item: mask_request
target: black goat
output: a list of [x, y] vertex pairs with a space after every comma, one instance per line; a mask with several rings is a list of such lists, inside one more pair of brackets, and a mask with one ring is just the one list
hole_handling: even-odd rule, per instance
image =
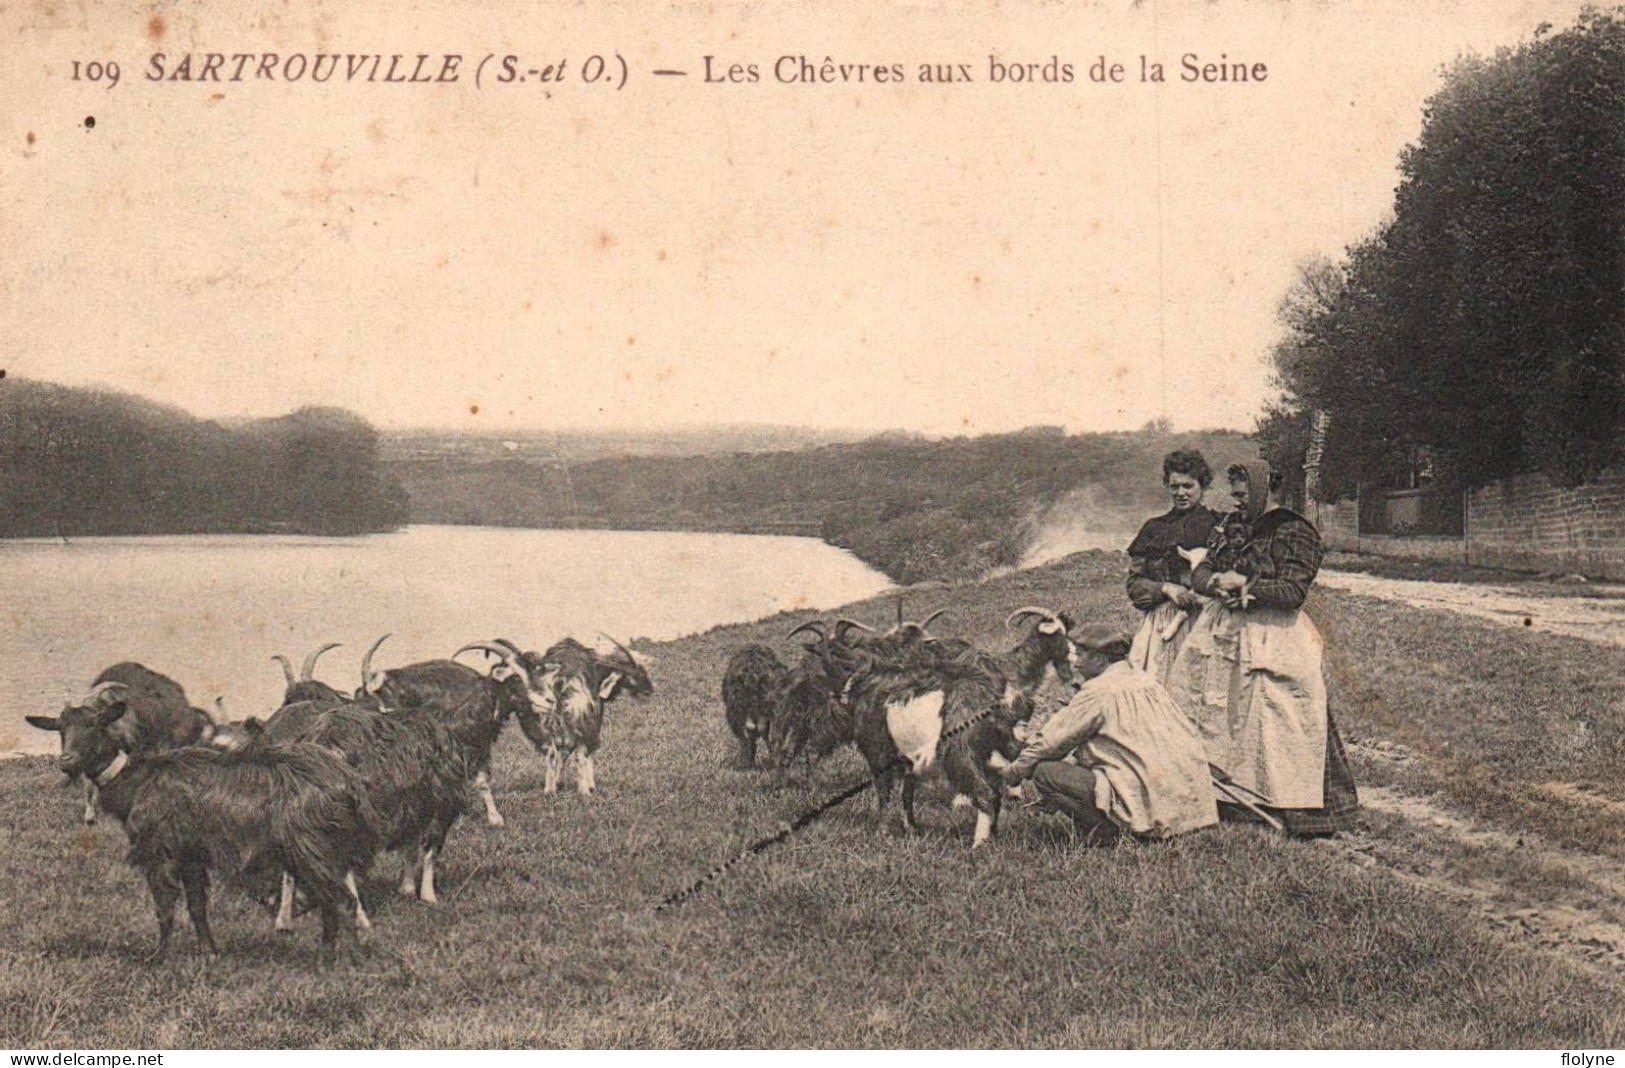
[[736, 650], [728, 659], [721, 684], [721, 693], [727, 725], [739, 744], [740, 762], [743, 767], [754, 767], [758, 742], [768, 738], [775, 710], [790, 682], [791, 671], [767, 645], [750, 643]]
[[855, 741], [876, 781], [877, 819], [883, 820], [893, 784], [901, 776], [903, 825], [910, 833], [917, 829], [913, 806], [918, 779], [937, 767], [959, 795], [967, 796], [979, 813], [972, 846], [981, 846], [996, 830], [1004, 792], [996, 770], [1020, 752], [1016, 736], [1021, 706], [1010, 701], [1008, 680], [982, 662], [970, 658], [933, 667], [906, 669], [877, 664], [854, 679], [849, 698], [855, 710]]
[[[511, 646], [494, 647], [499, 660], [489, 676], [453, 660], [431, 660], [374, 674], [370, 659], [388, 635], [383, 636], [368, 650], [363, 659], [361, 686], [355, 694], [356, 703], [392, 712], [420, 707], [433, 711], [461, 749], [465, 770], [483, 800], [488, 825], [499, 828], [505, 822], [495, 803], [490, 783], [490, 757], [493, 746], [510, 717], [516, 718], [533, 745], [539, 736], [539, 712], [555, 699], [549, 689], [533, 678]], [[494, 651], [487, 643], [477, 643], [458, 650], [454, 656], [470, 650]]]
[[947, 611], [941, 608], [922, 621], [902, 621], [885, 632], [878, 632], [864, 624], [845, 618], [838, 619], [832, 628], [815, 619], [792, 630], [790, 637], [807, 630], [818, 639], [804, 646], [803, 656], [792, 672], [773, 717], [769, 749], [774, 764], [785, 768], [800, 755], [816, 761], [854, 739], [855, 721], [847, 690], [853, 678], [872, 664], [901, 662], [932, 641], [927, 627]]
[[145, 875], [158, 917], [159, 937], [155, 960], [168, 953], [176, 904], [183, 892], [198, 941], [211, 954], [218, 954], [207, 916], [210, 873], [250, 877], [280, 871], [291, 872], [320, 910], [323, 924], [318, 963], [328, 964], [347, 913], [346, 874], [369, 870], [375, 843], [364, 814], [363, 787], [355, 773], [328, 749], [308, 744], [280, 745], [260, 736], [232, 753], [201, 747], [135, 755], [115, 728], [127, 706], [68, 709], [59, 724], [67, 747], [61, 761], [99, 784], [103, 806], [124, 824], [131, 846], [127, 861]]
[[[119, 709], [118, 715], [109, 720], [127, 752], [140, 756], [197, 744], [212, 736], [215, 721], [207, 711], [191, 706], [182, 688], [170, 678], [134, 662], [120, 662], [97, 674], [88, 693], [76, 703], [66, 701], [62, 717], [26, 716], [25, 720], [35, 727], [61, 733], [62, 765], [71, 782], [80, 776], [75, 763], [66, 758], [75, 740], [63, 723], [82, 723], [99, 711]], [[83, 820], [87, 825], [96, 821], [97, 787], [92, 778], [86, 778]], [[77, 711], [85, 715], [68, 715]]]
[[[418, 706], [387, 713], [358, 705], [305, 702], [282, 707], [262, 728], [274, 743], [309, 742], [335, 751], [360, 777], [365, 818], [380, 851], [401, 851], [403, 856], [402, 893], [435, 904], [434, 866], [449, 833], [467, 805], [467, 754], [454, 740], [434, 709]], [[276, 930], [292, 929], [295, 873], [287, 872], [284, 877]], [[364, 929], [371, 926], [352, 877], [346, 883], [355, 900], [357, 924]]]
[[[915, 830], [913, 803], [918, 778], [938, 766], [957, 792], [956, 802], [965, 797], [979, 811], [973, 845], [981, 845], [996, 829], [1003, 793], [996, 769], [1019, 752], [1018, 727], [1032, 717], [1037, 692], [1052, 671], [1063, 684], [1073, 685], [1077, 651], [1069, 635], [1071, 617], [1040, 606], [1023, 606], [1006, 619], [1007, 628], [1029, 619], [1037, 621], [1018, 644], [1001, 656], [992, 656], [961, 640], [931, 639], [892, 649], [890, 658], [878, 658], [855, 675], [848, 696], [855, 722], [854, 737], [877, 782], [877, 815], [883, 818], [893, 780], [901, 775], [904, 826]], [[957, 726], [974, 722], [973, 726], [942, 741]]]

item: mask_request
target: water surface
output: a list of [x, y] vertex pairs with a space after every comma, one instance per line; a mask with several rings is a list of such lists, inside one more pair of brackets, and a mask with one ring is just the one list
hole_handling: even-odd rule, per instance
[[55, 752], [56, 738], [25, 725], [25, 714], [52, 713], [84, 690], [100, 670], [121, 660], [136, 660], [177, 679], [197, 706], [221, 696], [232, 719], [265, 713], [278, 703], [285, 682], [270, 656], [282, 652], [298, 664], [309, 650], [331, 640], [345, 643], [322, 658], [316, 676], [346, 691], [355, 688], [364, 647], [384, 632], [393, 633], [375, 662], [384, 667], [448, 655], [466, 642], [503, 637], [537, 651], [566, 634], [591, 644], [600, 630], [626, 642], [638, 637], [662, 640], [799, 607], [827, 608], [875, 594], [887, 585], [886, 578], [844, 551], [810, 538], [657, 532], [515, 530], [417, 525], [396, 533], [350, 538], [227, 535], [0, 541], [5, 579], [0, 601], [0, 751]]

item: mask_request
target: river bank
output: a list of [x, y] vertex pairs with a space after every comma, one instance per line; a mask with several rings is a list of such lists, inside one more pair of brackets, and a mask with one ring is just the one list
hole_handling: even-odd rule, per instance
[[[788, 781], [736, 769], [716, 690], [725, 657], [746, 640], [794, 651], [782, 636], [813, 614], [797, 610], [651, 645], [655, 694], [611, 706], [594, 798], [542, 795], [540, 762], [515, 733], [500, 742], [494, 768], [504, 830], [468, 820], [455, 830], [441, 865], [443, 905], [429, 909], [393, 895], [393, 866], [382, 863], [365, 889], [377, 923], [361, 966], [313, 976], [314, 917], [293, 938], [273, 935], [269, 915], [225, 889], [217, 893], [222, 960], [200, 967], [182, 933], [178, 960], [156, 970], [137, 964], [155, 938], [151, 910], [115, 827], [79, 828], [76, 801], [44, 758], [0, 765], [0, 834], [9, 842], [0, 895], [30, 905], [0, 917], [0, 1044], [12, 1045], [227, 1046], [1237, 1046], [1614, 1047], [1625, 1041], [1620, 978], [1541, 924], [1492, 923], [1473, 900], [1440, 890], [1484, 878], [1598, 922], [1565, 930], [1608, 932], [1623, 908], [1618, 881], [1552, 877], [1544, 872], [1617, 863], [1625, 817], [1600, 803], [1561, 821], [1536, 782], [1619, 783], [1621, 713], [1606, 683], [1617, 679], [1624, 654], [1332, 592], [1310, 603], [1328, 638], [1331, 684], [1361, 784], [1374, 790], [1368, 830], [1333, 844], [1287, 841], [1231, 825], [1159, 845], [1079, 850], [1056, 819], [1015, 810], [989, 848], [971, 855], [969, 824], [937, 786], [922, 792], [920, 837], [874, 828], [867, 794], [731, 873], [677, 911], [654, 914], [658, 900], [861, 775], [849, 752]], [[910, 598], [909, 615], [950, 608], [936, 629], [997, 649], [1014, 640], [1004, 615], [1029, 602], [1071, 609], [1087, 620], [1127, 620], [1120, 554], [1091, 552], [1040, 568]], [[1543, 843], [1529, 861], [1477, 848], [1470, 833], [1446, 851], [1416, 812], [1461, 813], [1462, 827], [1488, 826]], [[894, 617], [894, 599], [885, 595], [827, 611], [879, 625]], [[1551, 692], [1538, 709], [1527, 706], [1536, 687]], [[1507, 805], [1506, 791], [1530, 795], [1529, 805]]]

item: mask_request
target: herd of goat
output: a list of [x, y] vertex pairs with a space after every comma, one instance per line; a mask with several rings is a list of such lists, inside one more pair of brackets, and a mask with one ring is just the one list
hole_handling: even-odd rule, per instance
[[[370, 666], [382, 637], [363, 658], [360, 687], [349, 696], [311, 677], [324, 647], [309, 655], [298, 678], [284, 658], [287, 686], [282, 707], [266, 719], [229, 723], [190, 704], [178, 683], [137, 663], [120, 663], [100, 673], [85, 696], [54, 717], [28, 716], [29, 724], [61, 735], [60, 770], [86, 781], [85, 821], [93, 822], [98, 806], [123, 822], [130, 842], [129, 862], [146, 876], [159, 921], [158, 959], [169, 949], [176, 905], [183, 893], [200, 946], [216, 953], [207, 913], [210, 872], [225, 873], [252, 885], [279, 879], [278, 929], [291, 926], [296, 891], [321, 913], [320, 963], [328, 962], [343, 932], [370, 926], [357, 886], [379, 852], [403, 853], [402, 892], [435, 903], [435, 863], [473, 788], [481, 795], [489, 824], [502, 824], [491, 790], [490, 761], [493, 746], [510, 717], [544, 758], [545, 792], [555, 792], [566, 758], [575, 764], [578, 793], [591, 794], [605, 704], [621, 695], [646, 696], [653, 689], [642, 657], [618, 642], [596, 650], [567, 638], [540, 655], [503, 640], [473, 643], [447, 658], [376, 672]], [[495, 659], [488, 674], [455, 660], [471, 650]]]
[[[207, 919], [210, 872], [277, 892], [277, 930], [290, 930], [298, 894], [322, 917], [319, 965], [370, 922], [358, 888], [379, 852], [402, 854], [401, 893], [435, 903], [435, 865], [452, 827], [476, 792], [491, 826], [503, 825], [491, 788], [491, 749], [510, 718], [543, 758], [545, 793], [555, 793], [567, 759], [574, 764], [577, 792], [591, 795], [606, 702], [653, 692], [644, 656], [613, 640], [594, 649], [567, 638], [538, 655], [504, 640], [471, 643], [447, 658], [376, 672], [371, 665], [383, 637], [363, 657], [360, 686], [348, 695], [313, 678], [315, 665], [330, 643], [309, 654], [299, 674], [280, 656], [287, 683], [282, 706], [267, 718], [233, 722], [191, 705], [178, 683], [137, 663], [120, 663], [97, 675], [88, 693], [55, 716], [28, 716], [32, 726], [60, 734], [60, 770], [86, 782], [84, 820], [92, 823], [98, 807], [122, 821], [130, 842], [129, 861], [147, 880], [159, 921], [158, 959], [170, 946], [176, 904], [183, 895], [200, 946], [217, 953]], [[721, 686], [725, 714], [745, 765], [755, 765], [759, 743], [770, 766], [817, 760], [854, 742], [873, 775], [881, 815], [901, 778], [903, 824], [914, 830], [914, 794], [919, 777], [937, 769], [978, 812], [973, 844], [980, 845], [995, 831], [1004, 791], [996, 769], [1016, 755], [1039, 688], [1049, 676], [1073, 685], [1077, 656], [1068, 615], [1032, 605], [1011, 613], [1006, 625], [1023, 629], [1022, 640], [1002, 655], [987, 654], [964, 640], [934, 637], [928, 629], [942, 612], [880, 632], [848, 619], [804, 622], [787, 637], [808, 636], [793, 668], [766, 645], [745, 645], [730, 656]], [[487, 672], [456, 660], [471, 651], [490, 658]]]

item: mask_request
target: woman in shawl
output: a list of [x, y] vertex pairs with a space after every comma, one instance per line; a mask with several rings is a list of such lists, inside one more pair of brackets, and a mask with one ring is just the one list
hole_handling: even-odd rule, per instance
[[1199, 450], [1177, 450], [1168, 454], [1163, 461], [1163, 482], [1169, 493], [1172, 507], [1167, 513], [1146, 521], [1128, 549], [1131, 564], [1126, 588], [1132, 605], [1145, 614], [1130, 651], [1129, 663], [1165, 683], [1193, 619], [1204, 602], [1189, 590], [1193, 558], [1199, 558], [1211, 535], [1218, 516], [1203, 505], [1203, 494], [1212, 481], [1212, 471]]
[[1323, 644], [1316, 626], [1301, 609], [1321, 563], [1322, 549], [1319, 533], [1307, 519], [1271, 499], [1278, 484], [1266, 463], [1233, 464], [1227, 472], [1236, 509], [1225, 522], [1215, 548], [1194, 570], [1193, 589], [1214, 599], [1235, 629], [1235, 664], [1230, 674], [1222, 759], [1211, 759], [1241, 794], [1278, 818], [1290, 834], [1329, 835], [1349, 828], [1359, 807], [1354, 781], [1328, 706], [1323, 667]]

